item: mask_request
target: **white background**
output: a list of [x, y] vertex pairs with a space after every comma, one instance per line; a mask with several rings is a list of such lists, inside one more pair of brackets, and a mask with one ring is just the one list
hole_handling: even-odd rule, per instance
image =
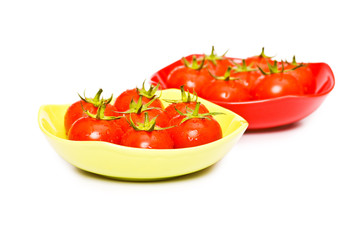
[[[0, 239], [237, 239], [361, 239], [361, 215], [360, 92], [361, 86], [360, 69], [361, 57], [359, 32], [361, 20], [356, 1], [162, 1], [14, 1], [0, 1], [0, 50], [1, 112]], [[280, 59], [290, 59], [295, 54], [300, 62], [327, 62], [333, 70], [337, 85], [319, 109], [307, 118], [292, 126], [265, 131], [246, 133], [226, 157], [209, 169], [169, 181], [142, 183], [125, 182], [106, 179], [79, 171], [59, 157], [47, 142], [37, 124], [37, 115], [40, 105], [70, 103], [78, 100], [77, 93], [86, 89], [90, 96], [102, 86], [105, 95], [116, 94], [139, 85], [158, 70], [181, 57], [194, 53], [209, 53], [213, 44], [220, 55], [229, 49], [228, 56], [241, 58], [259, 54], [263, 46], [268, 54]]]

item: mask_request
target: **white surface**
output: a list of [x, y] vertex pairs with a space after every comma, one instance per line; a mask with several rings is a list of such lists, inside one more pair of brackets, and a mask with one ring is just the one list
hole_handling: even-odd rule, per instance
[[[2, 98], [1, 137], [1, 156], [0, 239], [257, 239], [361, 239], [361, 212], [360, 95], [360, 38], [358, 31], [361, 18], [355, 1], [304, 1], [300, 2], [282, 1], [181, 1], [176, 3], [169, 1], [71, 1], [0, 1], [0, 74]], [[193, 53], [209, 53], [213, 44], [219, 54], [229, 49], [228, 57], [245, 57], [258, 54], [264, 45], [267, 54], [289, 59], [295, 54], [299, 61], [328, 63], [334, 71], [337, 86], [314, 114], [293, 126], [276, 130], [250, 133], [246, 134], [227, 156], [216, 165], [202, 172], [170, 181], [147, 183], [134, 183], [109, 180], [79, 171], [58, 157], [46, 140], [37, 125], [37, 112], [41, 104], [70, 103], [77, 100], [77, 93], [86, 89], [90, 96], [101, 86], [106, 94], [117, 94], [126, 89], [138, 86], [154, 72], [183, 56]]]

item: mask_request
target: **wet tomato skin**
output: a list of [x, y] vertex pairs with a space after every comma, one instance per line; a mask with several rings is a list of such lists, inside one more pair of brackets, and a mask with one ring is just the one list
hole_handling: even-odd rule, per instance
[[254, 99], [258, 100], [267, 99], [285, 96], [290, 95], [303, 95], [303, 87], [296, 78], [290, 75], [283, 73], [274, 73], [276, 74], [264, 75], [257, 79], [251, 87], [251, 92]]
[[170, 121], [170, 125], [175, 127], [168, 129], [173, 139], [174, 143], [174, 148], [184, 148], [197, 146], [209, 143], [217, 140], [222, 138], [222, 132], [221, 128], [219, 124], [211, 115], [206, 118], [193, 118], [186, 121], [182, 123], [181, 122], [184, 116], [181, 116], [174, 118]]
[[121, 141], [121, 145], [127, 146], [130, 147], [150, 149], [171, 149], [175, 146], [174, 145], [173, 141], [169, 134], [166, 130], [154, 130], [149, 132], [147, 131], [141, 131], [130, 128], [124, 135]]
[[88, 117], [84, 117], [77, 120], [72, 126], [69, 131], [68, 136], [68, 140], [85, 141], [103, 141], [112, 143], [116, 144], [120, 144], [122, 137], [124, 133], [120, 127], [116, 123], [114, 120], [101, 120], [93, 118]]
[[[98, 107], [95, 107], [92, 103], [88, 103], [82, 100], [79, 101], [74, 103], [67, 109], [64, 119], [64, 123], [66, 134], [68, 134], [69, 130], [73, 124], [73, 123], [79, 119], [84, 117], [88, 117], [88, 115], [83, 111], [85, 110], [89, 111], [89, 113], [93, 114], [97, 114]], [[118, 116], [120, 115], [116, 113], [117, 109], [113, 106], [114, 105], [108, 104], [105, 109], [104, 115], [109, 116]]]

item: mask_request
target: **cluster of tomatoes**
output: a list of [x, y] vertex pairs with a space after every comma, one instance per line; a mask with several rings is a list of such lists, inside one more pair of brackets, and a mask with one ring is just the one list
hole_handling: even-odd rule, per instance
[[250, 57], [243, 59], [228, 58], [225, 55], [219, 56], [214, 53], [213, 47], [210, 55], [195, 55], [189, 60], [182, 58], [183, 65], [174, 68], [168, 76], [166, 84], [168, 88], [178, 88], [183, 85], [186, 90], [195, 91], [199, 96], [212, 101], [236, 102], [257, 100], [273, 98], [289, 95], [302, 95], [314, 92], [315, 85], [313, 73], [307, 64], [297, 63], [294, 57], [292, 62], [276, 61], [270, 57], [265, 55], [263, 48], [260, 55]]
[[126, 90], [118, 96], [113, 104], [111, 103], [112, 97], [108, 99], [100, 98], [102, 91], [101, 88], [93, 98], [89, 98], [80, 96], [81, 100], [72, 104], [67, 110], [65, 117], [65, 130], [69, 140], [88, 141], [103, 141], [126, 146], [140, 148], [165, 149], [193, 147], [215, 141], [222, 138], [222, 131], [220, 125], [213, 117], [216, 113], [209, 112], [207, 108], [197, 100], [197, 96], [192, 95], [181, 87], [181, 96], [179, 100], [167, 100], [170, 104], [165, 108], [156, 93], [159, 86], [152, 86], [146, 91], [143, 82], [143, 87]]

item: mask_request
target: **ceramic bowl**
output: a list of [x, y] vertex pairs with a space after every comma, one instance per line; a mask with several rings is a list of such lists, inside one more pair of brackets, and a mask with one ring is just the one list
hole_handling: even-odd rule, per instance
[[[203, 99], [199, 98], [199, 101], [206, 105], [209, 110], [213, 112], [223, 112], [224, 114], [215, 116], [216, 120], [220, 123], [223, 134], [223, 138], [208, 144], [195, 147], [179, 149], [144, 149], [127, 147], [105, 142], [85, 141], [75, 141], [67, 140], [64, 127], [64, 115], [69, 105], [47, 105], [41, 106], [38, 115], [38, 121], [40, 128], [56, 152], [65, 160], [76, 167], [89, 172], [113, 178], [138, 181], [143, 181], [156, 180], [184, 175], [204, 169], [212, 165], [224, 157], [227, 152], [234, 146], [246, 130], [248, 123], [240, 116], [231, 111]], [[180, 90], [176, 89], [168, 89], [161, 92], [161, 99], [180, 99]], [[163, 101], [164, 106], [169, 104]]]
[[[233, 111], [243, 117], [248, 121], [249, 125], [248, 129], [260, 129], [276, 127], [296, 122], [308, 116], [317, 109], [332, 90], [335, 84], [335, 81], [333, 73], [330, 67], [325, 63], [308, 63], [315, 77], [315, 88], [313, 93], [305, 95], [299, 96], [292, 95], [269, 99], [261, 100], [238, 102], [211, 101], [218, 105]], [[178, 60], [152, 75], [151, 80], [152, 85], [160, 83], [161, 89], [167, 89], [167, 81], [169, 73], [176, 67], [182, 65], [182, 61]], [[242, 59], [230, 58], [237, 62], [241, 62]], [[193, 55], [190, 55], [185, 58], [190, 61]], [[197, 56], [202, 56], [198, 54], [194, 54]]]

